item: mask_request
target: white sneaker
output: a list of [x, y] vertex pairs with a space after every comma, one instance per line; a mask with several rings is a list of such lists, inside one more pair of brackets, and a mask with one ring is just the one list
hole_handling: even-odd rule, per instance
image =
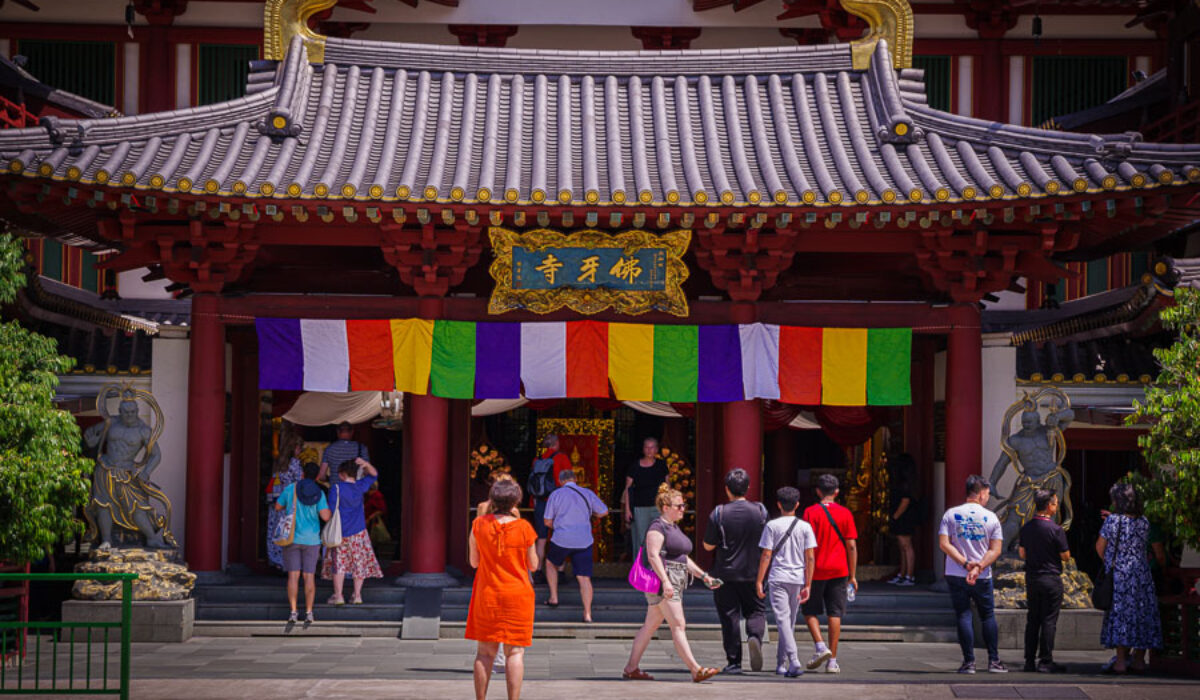
[[894, 584], [901, 587], [910, 587], [915, 586], [915, 579], [911, 577], [905, 577], [900, 581]]
[[823, 647], [820, 651], [817, 652], [811, 657], [806, 666], [808, 670], [813, 670], [818, 668], [827, 661], [832, 658], [832, 652], [827, 647]]
[[840, 673], [840, 667], [837, 662], [836, 658], [830, 658], [827, 662], [825, 672], [828, 673]]
[[789, 669], [789, 663], [783, 663], [778, 665], [776, 671], [776, 675], [782, 676], [786, 675]]
[[892, 585], [897, 585], [901, 583], [905, 578], [905, 577], [898, 574], [886, 581], [887, 584]]

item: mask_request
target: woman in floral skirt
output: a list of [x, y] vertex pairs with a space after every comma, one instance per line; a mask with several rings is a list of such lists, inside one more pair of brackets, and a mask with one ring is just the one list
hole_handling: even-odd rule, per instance
[[1113, 512], [1106, 518], [1096, 545], [1096, 551], [1103, 558], [1105, 570], [1113, 577], [1113, 604], [1105, 614], [1101, 631], [1101, 645], [1106, 648], [1116, 648], [1117, 659], [1106, 672], [1120, 674], [1145, 671], [1144, 665], [1130, 665], [1130, 649], [1157, 649], [1162, 647], [1162, 629], [1157, 597], [1146, 554], [1150, 523], [1141, 513], [1141, 506], [1133, 486], [1127, 483], [1117, 483], [1110, 490]]
[[[375, 555], [366, 527], [363, 499], [371, 485], [377, 481], [378, 471], [362, 457], [341, 463], [337, 471], [338, 480], [331, 484], [327, 499], [330, 508], [340, 514], [342, 533], [341, 545], [327, 550], [322, 569], [322, 578], [333, 582], [334, 592], [328, 602], [338, 606], [344, 603], [343, 591], [344, 577], [350, 575], [353, 581], [353, 604], [362, 604], [361, 591], [365, 578], [382, 578], [382, 572]], [[364, 475], [360, 478], [355, 478], [361, 468]]]
[[275, 461], [275, 469], [268, 487], [266, 498], [268, 507], [267, 528], [267, 551], [269, 563], [279, 569], [284, 570], [282, 548], [273, 541], [273, 535], [276, 526], [283, 513], [273, 507], [284, 489], [289, 485], [300, 481], [303, 477], [302, 467], [299, 457], [303, 447], [302, 436], [286, 427], [281, 435], [278, 456]]

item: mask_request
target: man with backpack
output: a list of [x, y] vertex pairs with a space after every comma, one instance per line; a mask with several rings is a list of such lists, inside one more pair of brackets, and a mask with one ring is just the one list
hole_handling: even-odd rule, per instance
[[592, 529], [593, 519], [608, 515], [608, 508], [594, 492], [576, 483], [573, 469], [565, 469], [558, 474], [559, 482], [564, 485], [554, 491], [547, 500], [544, 523], [552, 532], [547, 547], [545, 574], [549, 588], [549, 597], [545, 603], [550, 607], [558, 607], [558, 570], [570, 558], [574, 574], [579, 584], [583, 608], [583, 622], [588, 623], [593, 622], [591, 613], [593, 592], [591, 583], [594, 539]]
[[762, 670], [762, 642], [766, 628], [765, 601], [757, 596], [756, 583], [760, 557], [759, 542], [768, 520], [767, 509], [760, 503], [747, 500], [746, 496], [750, 483], [749, 475], [743, 468], [730, 471], [724, 479], [728, 503], [717, 506], [709, 517], [703, 543], [705, 550], [716, 551], [716, 560], [712, 572], [725, 583], [714, 591], [714, 600], [720, 621], [724, 648], [728, 662], [722, 673], [736, 676], [742, 673], [742, 646], [740, 622], [745, 620], [751, 670]]
[[[555, 434], [549, 434], [542, 440], [543, 450], [541, 456], [533, 462], [531, 473], [527, 482], [526, 491], [534, 500], [533, 526], [537, 535], [536, 550], [539, 561], [544, 561], [545, 550], [548, 531], [545, 521], [545, 513], [547, 501], [550, 495], [560, 484], [558, 474], [564, 470], [572, 470], [569, 457], [559, 451], [559, 437]], [[544, 574], [540, 571], [534, 574], [535, 582], [544, 582]]]
[[[803, 517], [813, 528], [817, 541], [817, 549], [810, 597], [800, 608], [815, 644], [815, 652], [807, 664], [808, 670], [814, 670], [826, 663], [826, 673], [840, 673], [837, 656], [842, 620], [845, 613], [850, 589], [857, 591], [858, 586], [856, 578], [857, 558], [856, 540], [857, 532], [852, 513], [834, 501], [839, 491], [839, 481], [831, 474], [822, 474], [817, 479], [816, 490], [820, 501], [805, 510]], [[826, 614], [828, 621], [829, 645], [822, 640], [819, 617]]]

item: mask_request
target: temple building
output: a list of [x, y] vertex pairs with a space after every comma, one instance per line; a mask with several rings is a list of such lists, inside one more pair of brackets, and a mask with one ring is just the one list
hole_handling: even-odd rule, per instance
[[[721, 476], [737, 466], [751, 471], [753, 496], [836, 472], [862, 528], [861, 558], [887, 566], [888, 456], [912, 454], [930, 514], [958, 500], [966, 476], [991, 471], [1006, 410], [1026, 392], [1052, 383], [1068, 395], [1078, 416], [1067, 431], [1068, 467], [1093, 476], [1078, 483], [1077, 503], [1094, 505], [1094, 491], [1136, 463], [1136, 434], [1120, 419], [1156, 372], [1150, 349], [1166, 342], [1156, 317], [1184, 272], [1170, 258], [1196, 255], [1187, 234], [1200, 212], [1200, 144], [1150, 142], [1137, 127], [1156, 120], [1162, 142], [1194, 132], [1165, 126], [1191, 103], [1170, 66], [1196, 11], [1138, 17], [1142, 3], [929, 2], [871, 1], [521, 3], [298, 0], [135, 0], [130, 18], [116, 0], [73, 11], [0, 6], [0, 56], [17, 61], [0, 73], [0, 102], [13, 127], [0, 131], [0, 219], [27, 239], [30, 281], [15, 314], [79, 360], [61, 390], [62, 404], [88, 422], [89, 372], [143, 383], [159, 397], [168, 422], [158, 480], [176, 504], [174, 528], [190, 567], [214, 582], [227, 570], [265, 569], [265, 492], [285, 418], [315, 446], [333, 439], [328, 424], [352, 417], [380, 472], [394, 545], [376, 545], [405, 585], [445, 585], [467, 568], [464, 541], [496, 450], [522, 482], [545, 434], [558, 433], [581, 478], [615, 509], [644, 437], [659, 438], [694, 513], [705, 514], [722, 499]], [[602, 571], [617, 572], [628, 547], [615, 520], [600, 528]], [[1122, 124], [1101, 134], [1064, 130], [1107, 120]], [[931, 535], [922, 542], [920, 568], [936, 568]]]

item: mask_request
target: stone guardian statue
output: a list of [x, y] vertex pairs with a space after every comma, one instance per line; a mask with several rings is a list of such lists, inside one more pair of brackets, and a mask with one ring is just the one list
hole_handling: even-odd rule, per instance
[[[1002, 523], [1005, 553], [1015, 548], [1015, 540], [1021, 526], [1032, 518], [1035, 511], [1033, 499], [1037, 489], [1049, 489], [1058, 495], [1060, 508], [1056, 517], [1065, 529], [1069, 529], [1072, 521], [1072, 507], [1070, 499], [1071, 476], [1062, 467], [1066, 452], [1063, 430], [1075, 416], [1068, 397], [1056, 387], [1045, 387], [1034, 393], [1027, 392], [1007, 410], [1002, 427], [1001, 445], [1003, 452], [996, 463], [990, 476], [994, 498], [999, 499], [995, 509]], [[1006, 496], [999, 490], [998, 482], [1010, 465], [1017, 476], [1011, 495]], [[1011, 422], [1020, 413], [1021, 429], [1010, 436]], [[1043, 423], [1039, 408], [1050, 409]]]
[[[97, 410], [103, 420], [87, 429], [83, 436], [85, 445], [97, 453], [90, 501], [84, 511], [89, 527], [86, 536], [103, 550], [129, 543], [131, 534], [135, 542], [149, 549], [176, 549], [177, 544], [170, 530], [171, 505], [166, 495], [149, 480], [162, 458], [157, 442], [164, 428], [163, 414], [154, 397], [147, 391], [113, 384], [102, 388], [97, 398]], [[152, 427], [139, 417], [139, 399], [149, 406], [156, 418]], [[114, 419], [109, 412], [109, 401], [119, 397], [118, 416]], [[114, 526], [120, 531], [114, 543]]]

